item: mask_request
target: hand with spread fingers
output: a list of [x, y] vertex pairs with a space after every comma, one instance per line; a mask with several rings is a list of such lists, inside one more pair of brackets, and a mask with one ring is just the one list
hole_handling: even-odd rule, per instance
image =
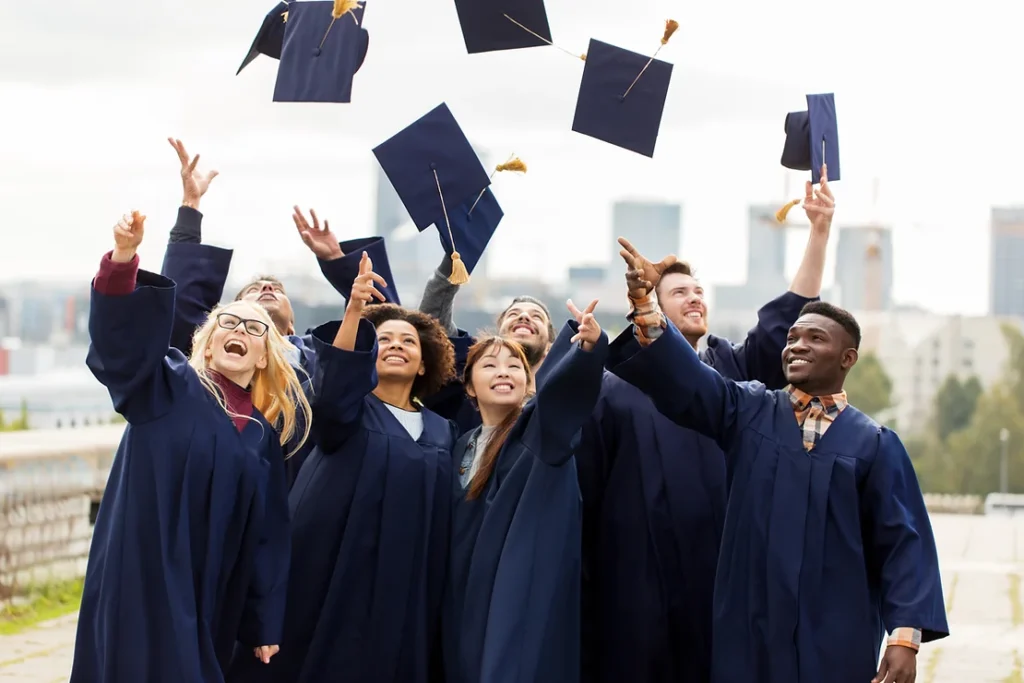
[[125, 214], [113, 229], [115, 246], [110, 259], [115, 262], [126, 263], [133, 259], [144, 236], [144, 224], [146, 217], [135, 209], [129, 214]]
[[835, 200], [828, 183], [827, 172], [827, 165], [823, 164], [821, 168], [821, 180], [819, 189], [814, 189], [813, 184], [808, 180], [805, 185], [805, 197], [803, 203], [803, 207], [814, 231], [826, 233], [830, 230], [835, 208]]
[[375, 283], [385, 288], [387, 284], [383, 278], [372, 270], [373, 264], [367, 253], [363, 252], [361, 257], [358, 276], [355, 278], [349, 299], [348, 310], [356, 315], [360, 315], [365, 306], [376, 299], [380, 302], [385, 302], [385, 295], [375, 287]]
[[261, 660], [265, 664], [269, 664], [271, 658], [280, 651], [280, 647], [277, 645], [268, 645], [264, 646], [261, 646], [254, 649], [254, 653], [257, 659]]
[[634, 299], [641, 299], [652, 291], [657, 285], [664, 271], [678, 261], [675, 255], [667, 256], [659, 262], [655, 263], [643, 256], [627, 239], [620, 237], [618, 242], [622, 248], [619, 253], [627, 264], [627, 285], [630, 291], [630, 297]]
[[187, 150], [181, 140], [168, 137], [168, 142], [176, 150], [181, 166], [181, 175], [183, 186], [183, 194], [182, 205], [194, 209], [198, 209], [200, 201], [207, 191], [213, 179], [219, 175], [218, 171], [212, 170], [205, 174], [198, 171], [197, 166], [200, 157], [198, 154], [190, 160]]
[[298, 206], [293, 206], [293, 221], [303, 242], [318, 259], [329, 261], [341, 258], [344, 254], [340, 247], [339, 242], [330, 229], [328, 222], [325, 218], [322, 229], [314, 209], [310, 209], [310, 214], [312, 221], [312, 227]]
[[889, 645], [884, 654], [878, 672], [870, 683], [914, 683], [916, 679], [917, 652], [911, 648], [900, 645]]
[[579, 325], [577, 332], [571, 339], [571, 343], [580, 342], [583, 350], [588, 352], [594, 349], [601, 336], [601, 328], [593, 314], [599, 300], [593, 300], [585, 310], [580, 311], [570, 299], [566, 302], [569, 311]]

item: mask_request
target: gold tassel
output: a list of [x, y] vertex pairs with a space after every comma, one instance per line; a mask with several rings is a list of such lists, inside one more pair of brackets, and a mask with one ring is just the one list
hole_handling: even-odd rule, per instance
[[502, 172], [506, 171], [526, 173], [527, 171], [527, 166], [520, 158], [515, 157], [510, 160], [496, 166], [496, 172]]
[[580, 55], [580, 59], [585, 62], [587, 58], [587, 55], [588, 54], [584, 53]]
[[359, 8], [362, 3], [358, 0], [334, 0], [334, 4], [332, 13], [332, 17], [336, 19], [340, 18], [349, 12], [351, 12]]
[[666, 26], [664, 34], [661, 40], [661, 44], [664, 45], [666, 44], [674, 33], [679, 27], [679, 23], [674, 20], [670, 19], [666, 21]]
[[452, 267], [451, 274], [447, 280], [454, 285], [460, 285], [468, 283], [470, 278], [468, 271], [465, 264], [461, 259], [460, 254], [454, 250], [451, 256], [452, 260]]
[[775, 216], [778, 223], [784, 223], [790, 210], [801, 203], [801, 199], [797, 199], [791, 201], [777, 211]]

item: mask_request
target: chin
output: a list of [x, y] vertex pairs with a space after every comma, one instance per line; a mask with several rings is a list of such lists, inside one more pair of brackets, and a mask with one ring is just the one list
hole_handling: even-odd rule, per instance
[[525, 397], [525, 391], [518, 391], [506, 394], [500, 394], [489, 391], [488, 401], [491, 405], [500, 406], [512, 406], [521, 405]]
[[379, 377], [384, 377], [392, 379], [410, 379], [414, 378], [416, 374], [415, 369], [407, 365], [394, 365], [387, 363], [379, 362], [377, 365], [377, 373]]
[[215, 357], [211, 359], [210, 368], [215, 371], [223, 375], [236, 375], [254, 371], [255, 365], [246, 358], [230, 357], [220, 358]]

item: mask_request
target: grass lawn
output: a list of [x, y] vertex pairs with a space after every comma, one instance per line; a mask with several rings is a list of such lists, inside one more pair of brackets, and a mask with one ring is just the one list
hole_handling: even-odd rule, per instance
[[0, 605], [0, 635], [10, 635], [18, 633], [31, 626], [72, 613], [79, 609], [83, 592], [84, 578], [49, 584], [31, 590], [27, 599], [16, 604]]

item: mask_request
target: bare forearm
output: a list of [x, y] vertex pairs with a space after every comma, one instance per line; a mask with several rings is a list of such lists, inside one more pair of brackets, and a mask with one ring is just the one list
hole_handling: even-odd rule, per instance
[[829, 236], [827, 232], [820, 232], [812, 228], [801, 263], [790, 287], [790, 291], [802, 297], [813, 298], [820, 296], [825, 265], [827, 245]]

